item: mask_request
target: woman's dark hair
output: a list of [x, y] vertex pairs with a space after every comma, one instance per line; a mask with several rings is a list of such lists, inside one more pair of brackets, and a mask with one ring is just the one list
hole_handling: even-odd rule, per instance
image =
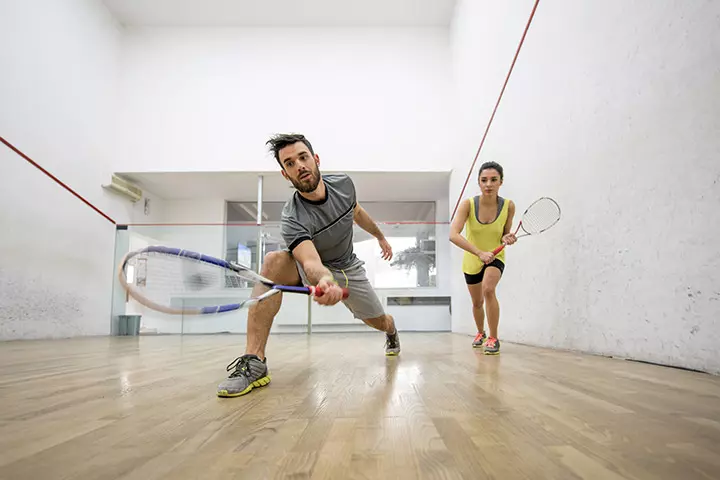
[[497, 162], [491, 161], [490, 162], [486, 162], [481, 165], [478, 175], [479, 178], [483, 171], [489, 169], [493, 169], [497, 170], [500, 175], [501, 180], [503, 180], [504, 176], [503, 167], [499, 164]]
[[269, 150], [273, 153], [276, 160], [281, 167], [283, 167], [279, 157], [279, 151], [284, 148], [299, 142], [304, 143], [310, 151], [311, 155], [315, 154], [311, 144], [303, 134], [275, 134], [265, 144], [269, 146]]

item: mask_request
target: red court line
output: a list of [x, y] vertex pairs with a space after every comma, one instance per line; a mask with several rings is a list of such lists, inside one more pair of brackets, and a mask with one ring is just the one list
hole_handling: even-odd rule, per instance
[[254, 222], [238, 223], [224, 223], [218, 222], [216, 223], [133, 223], [123, 224], [122, 226], [132, 227], [136, 227], [141, 226], [141, 227], [176, 226], [261, 226], [264, 224], [258, 224]]
[[396, 222], [376, 222], [377, 224], [384, 225], [449, 225], [450, 223], [449, 221], [443, 222], [426, 222], [406, 221], [400, 221]]
[[[258, 224], [254, 222], [248, 222], [246, 223], [134, 223], [124, 224], [120, 226], [133, 227], [155, 227], [178, 226], [184, 227], [193, 226], [273, 226], [280, 226], [280, 221], [272, 224]], [[399, 221], [397, 222], [375, 222], [380, 225], [449, 225], [451, 222], [426, 222], [404, 221]]]
[[96, 207], [83, 197], [67, 185], [30, 158], [13, 145], [6, 140], [0, 135], [0, 141], [32, 165], [38, 169], [57, 183], [86, 204], [110, 222], [115, 225], [117, 224], [112, 218]]
[[492, 123], [507, 85], [511, 74], [513, 70], [531, 23], [537, 8], [539, 0], [536, 0], [522, 36], [506, 78], [486, 128], [480, 144], [472, 164], [469, 170], [467, 177], [452, 214], [451, 219], [453, 219], [456, 213], [476, 163]]

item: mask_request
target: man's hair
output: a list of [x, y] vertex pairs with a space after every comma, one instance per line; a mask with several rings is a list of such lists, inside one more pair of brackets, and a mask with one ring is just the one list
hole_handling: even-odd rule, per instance
[[279, 151], [284, 148], [299, 142], [304, 143], [310, 151], [311, 155], [315, 155], [311, 144], [303, 134], [274, 134], [265, 144], [269, 145], [269, 149], [273, 154], [276, 160], [281, 167], [284, 168], [279, 157]]
[[490, 162], [486, 162], [481, 165], [478, 175], [478, 178], [482, 173], [483, 171], [489, 169], [493, 169], [497, 170], [500, 175], [501, 180], [502, 180], [504, 176], [503, 167], [499, 164], [497, 162], [491, 161]]

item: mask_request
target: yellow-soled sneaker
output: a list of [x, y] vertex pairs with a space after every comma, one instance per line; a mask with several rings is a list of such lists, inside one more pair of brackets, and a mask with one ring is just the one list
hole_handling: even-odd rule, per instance
[[484, 348], [484, 354], [489, 355], [498, 355], [500, 352], [500, 344], [499, 340], [493, 337], [488, 337], [485, 343]]
[[394, 334], [386, 334], [385, 352], [386, 356], [397, 356], [400, 352], [400, 345], [397, 328]]
[[483, 332], [478, 332], [474, 339], [472, 343], [473, 348], [482, 348], [487, 338], [485, 331], [481, 331]]
[[237, 358], [227, 367], [227, 371], [233, 370], [229, 377], [218, 386], [217, 393], [218, 397], [236, 397], [244, 395], [250, 392], [253, 388], [265, 386], [270, 383], [270, 377], [266, 363], [267, 362], [252, 354], [247, 354]]

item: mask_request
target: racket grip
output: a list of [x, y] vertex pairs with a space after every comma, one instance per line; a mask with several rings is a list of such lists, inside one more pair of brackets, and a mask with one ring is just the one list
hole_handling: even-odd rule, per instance
[[[321, 297], [324, 293], [323, 289], [320, 287], [312, 287], [313, 295], [317, 297]], [[349, 289], [345, 288], [342, 289], [343, 293], [343, 299], [347, 299], [349, 296]]]
[[492, 251], [493, 255], [497, 255], [499, 253], [505, 248], [505, 244], [502, 244], [502, 245], [498, 247]]

